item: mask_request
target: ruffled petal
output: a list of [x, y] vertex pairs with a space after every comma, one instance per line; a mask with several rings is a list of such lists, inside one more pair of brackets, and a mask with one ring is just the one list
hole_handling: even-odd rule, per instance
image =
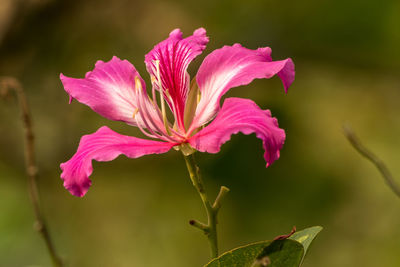
[[218, 110], [220, 98], [231, 88], [248, 84], [253, 80], [257, 78], [270, 78], [276, 74], [281, 78], [286, 92], [294, 79], [295, 72], [293, 63], [290, 58], [280, 61], [272, 61], [271, 54], [271, 49], [268, 47], [255, 50], [247, 49], [238, 44], [231, 46], [225, 46], [214, 51], [205, 58], [198, 71], [196, 78], [201, 94], [201, 99], [196, 110], [195, 118], [191, 129], [197, 128], [211, 120]]
[[77, 151], [70, 160], [60, 165], [62, 171], [61, 178], [64, 182], [64, 187], [69, 190], [71, 194], [80, 197], [84, 196], [91, 184], [89, 177], [92, 173], [92, 160], [101, 161], [110, 161], [123, 154], [130, 158], [137, 158], [149, 154], [160, 154], [168, 151], [176, 144], [163, 142], [142, 139], [118, 134], [107, 127], [103, 126], [99, 130], [92, 134], [83, 136], [81, 140]]
[[267, 167], [279, 158], [281, 150], [285, 140], [285, 133], [283, 129], [279, 128], [276, 118], [271, 117], [270, 111], [261, 109], [252, 101], [248, 99], [234, 98], [227, 98], [224, 103], [221, 109], [214, 120], [207, 126], [189, 139], [190, 145], [196, 149], [202, 152], [216, 153], [220, 151], [220, 146], [230, 139], [231, 135], [240, 132], [247, 134], [255, 133], [257, 137], [263, 141], [263, 147], [265, 151], [264, 155], [267, 165]]
[[187, 68], [190, 62], [204, 50], [208, 41], [205, 29], [201, 28], [194, 31], [193, 35], [183, 39], [182, 36], [182, 32], [178, 29], [173, 30], [167, 39], [156, 45], [145, 57], [145, 61], [148, 71], [151, 75], [153, 81], [157, 79], [157, 61], [159, 65], [159, 72], [161, 87], [156, 83], [152, 84], [156, 89], [162, 91], [178, 122], [179, 126], [183, 129], [183, 114], [189, 88], [190, 78], [187, 72]]
[[137, 125], [137, 121], [141, 121], [140, 113], [136, 115], [138, 106], [137, 93], [135, 87], [135, 76], [140, 79], [142, 90], [145, 90], [145, 83], [137, 71], [131, 63], [126, 60], [121, 60], [114, 56], [109, 62], [98, 61], [93, 71], [87, 72], [84, 79], [69, 78], [60, 73], [60, 78], [63, 84], [64, 88], [70, 96], [70, 102], [75, 99], [82, 103], [87, 105], [101, 115], [111, 120], [122, 121], [132, 125]]

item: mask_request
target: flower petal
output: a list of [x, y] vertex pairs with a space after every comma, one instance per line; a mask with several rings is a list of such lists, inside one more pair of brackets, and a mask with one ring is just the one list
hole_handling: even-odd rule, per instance
[[[114, 56], [109, 62], [97, 61], [94, 70], [86, 73], [85, 78], [80, 79], [70, 78], [60, 74], [60, 78], [64, 86], [64, 88], [70, 96], [70, 102], [74, 99], [91, 107], [94, 111], [111, 120], [122, 121], [132, 125], [137, 125], [136, 120], [134, 115], [137, 111], [137, 95], [135, 91], [135, 77], [139, 77], [142, 86], [142, 90], [145, 90], [145, 84], [137, 71], [131, 63], [126, 60], [121, 60]], [[140, 116], [140, 113], [135, 116]]]
[[267, 163], [267, 167], [279, 158], [281, 150], [285, 140], [285, 133], [283, 129], [279, 128], [276, 118], [271, 117], [270, 111], [261, 109], [252, 101], [248, 99], [234, 98], [227, 98], [214, 121], [196, 134], [189, 140], [190, 145], [201, 152], [218, 153], [222, 144], [229, 140], [231, 135], [240, 132], [247, 134], [255, 133], [257, 137], [263, 141], [263, 147], [265, 151], [264, 156]]
[[168, 151], [176, 144], [163, 142], [142, 139], [118, 134], [107, 127], [103, 126], [99, 130], [92, 134], [83, 136], [81, 140], [77, 151], [70, 160], [60, 165], [62, 172], [61, 177], [64, 182], [64, 187], [70, 191], [74, 195], [80, 197], [84, 196], [91, 184], [91, 181], [88, 177], [93, 173], [92, 160], [101, 161], [110, 161], [123, 154], [130, 158], [137, 158], [149, 154], [160, 154]]
[[286, 92], [294, 79], [294, 64], [290, 58], [280, 61], [272, 61], [271, 54], [271, 49], [268, 47], [255, 50], [247, 49], [238, 44], [231, 46], [225, 46], [214, 51], [205, 58], [198, 71], [196, 79], [201, 92], [201, 99], [196, 111], [196, 115], [191, 128], [192, 130], [210, 121], [219, 109], [219, 103], [220, 99], [230, 88], [248, 84], [253, 80], [257, 78], [270, 78], [277, 74], [282, 80]]
[[204, 50], [208, 41], [205, 29], [200, 28], [194, 31], [193, 35], [183, 39], [182, 36], [182, 32], [178, 29], [173, 30], [167, 39], [156, 45], [145, 57], [145, 62], [149, 73], [155, 78], [157, 78], [157, 60], [159, 63], [159, 68], [161, 84], [161, 88], [155, 84], [154, 86], [159, 90], [161, 89], [164, 93], [164, 96], [171, 108], [174, 112], [179, 125], [183, 130], [183, 116], [185, 104], [189, 88], [190, 80], [189, 76], [186, 70], [190, 62]]

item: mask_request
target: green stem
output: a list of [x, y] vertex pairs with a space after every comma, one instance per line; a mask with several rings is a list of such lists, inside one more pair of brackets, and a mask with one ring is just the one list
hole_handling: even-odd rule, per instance
[[228, 188], [223, 186], [220, 191], [217, 198], [212, 206], [210, 202], [206, 193], [204, 184], [201, 177], [199, 168], [197, 164], [193, 153], [190, 155], [184, 155], [185, 160], [188, 171], [192, 182], [199, 194], [206, 211], [208, 223], [206, 224], [202, 223], [195, 220], [191, 220], [190, 223], [193, 226], [203, 231], [207, 237], [210, 245], [212, 259], [218, 257], [218, 249], [217, 226], [217, 215], [223, 198], [229, 190]]

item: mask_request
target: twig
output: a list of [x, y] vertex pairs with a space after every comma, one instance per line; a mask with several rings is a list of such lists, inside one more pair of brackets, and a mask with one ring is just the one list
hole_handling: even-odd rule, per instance
[[373, 163], [380, 172], [389, 188], [400, 198], [400, 187], [395, 181], [392, 175], [389, 170], [381, 159], [379, 158], [369, 150], [362, 144], [349, 125], [344, 125], [343, 127], [344, 133], [346, 137], [353, 147], [364, 157]]
[[61, 258], [57, 254], [48, 229], [45, 222], [42, 210], [41, 210], [39, 197], [37, 183], [37, 169], [34, 152], [34, 137], [30, 112], [26, 97], [22, 86], [17, 79], [10, 77], [0, 77], [0, 96], [6, 96], [11, 90], [15, 91], [20, 106], [25, 136], [25, 152], [26, 170], [28, 178], [28, 185], [29, 193], [32, 204], [35, 217], [35, 228], [42, 236], [45, 242], [52, 260], [54, 267], [62, 267], [63, 265]]
[[193, 219], [189, 221], [189, 224], [203, 231], [205, 232], [203, 233], [209, 233], [210, 229], [208, 228], [211, 228], [207, 225], [203, 223]]
[[224, 199], [226, 195], [230, 190], [230, 189], [224, 186], [222, 186], [221, 185], [220, 190], [216, 198], [212, 207], [216, 212], [220, 209], [222, 200]]

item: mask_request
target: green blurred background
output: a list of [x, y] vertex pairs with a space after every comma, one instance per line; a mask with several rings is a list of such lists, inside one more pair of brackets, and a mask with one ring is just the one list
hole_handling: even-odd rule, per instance
[[[25, 86], [34, 118], [42, 202], [57, 248], [70, 266], [171, 266], [176, 267], [201, 266], [207, 262], [209, 253], [206, 238], [197, 230], [189, 226], [188, 219], [205, 219], [202, 204], [189, 179], [181, 155], [177, 152], [131, 160], [122, 156], [110, 163], [94, 163], [93, 184], [85, 198], [72, 197], [61, 185], [59, 164], [70, 158], [76, 150], [80, 137], [106, 125], [123, 134], [142, 136], [138, 130], [120, 123], [108, 121], [78, 102], [68, 105], [68, 98], [59, 79], [60, 72], [72, 77], [81, 77], [92, 68], [97, 60], [108, 60], [114, 55], [132, 62], [145, 79], [149, 80], [143, 62], [145, 54], [174, 28], [180, 27], [186, 36], [199, 27], [206, 27], [211, 41], [205, 51], [189, 68], [193, 76], [204, 56], [223, 45], [238, 42], [249, 48], [268, 46], [272, 47], [274, 60], [292, 57], [296, 65], [296, 80], [286, 96], [279, 79], [257, 80], [248, 86], [232, 89], [228, 95], [254, 99], [262, 108], [269, 108], [287, 134], [287, 141], [277, 162], [266, 170], [261, 143], [255, 136], [236, 135], [223, 146], [220, 154], [197, 154], [207, 187], [213, 196], [221, 184], [232, 189], [221, 210], [219, 232], [221, 250], [225, 251], [237, 246], [287, 233], [295, 224], [299, 229], [320, 224], [325, 228], [315, 242], [305, 262], [305, 267], [370, 266], [400, 267], [400, 202], [384, 183], [376, 169], [353, 150], [342, 134], [341, 125], [346, 121], [350, 122], [363, 141], [385, 161], [396, 176], [400, 177], [399, 153], [400, 113], [400, 4], [398, 0], [277, 1], [239, 0], [168, 1], [46, 0], [0, 0], [0, 75], [16, 76]], [[11, 100], [0, 103], [0, 266], [51, 266], [44, 244], [32, 227], [33, 215], [28, 198], [23, 155], [23, 131], [15, 101]]]

